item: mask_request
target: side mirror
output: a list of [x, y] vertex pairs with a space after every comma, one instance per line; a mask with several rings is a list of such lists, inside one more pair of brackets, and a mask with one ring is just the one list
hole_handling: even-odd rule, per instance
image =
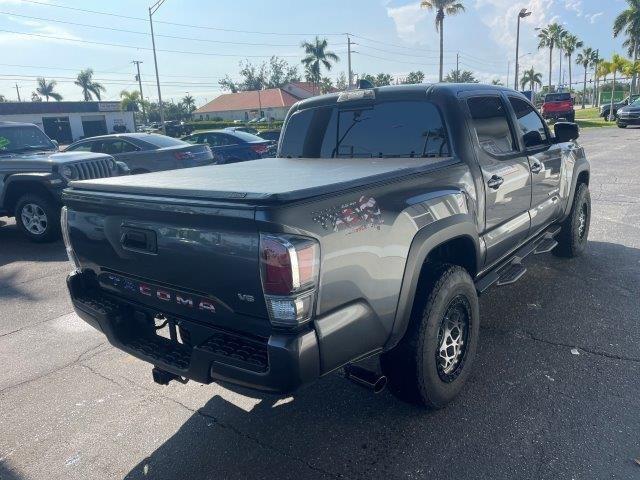
[[555, 135], [556, 143], [562, 143], [571, 141], [579, 138], [579, 127], [576, 123], [568, 122], [557, 122], [554, 126], [554, 131]]
[[524, 134], [523, 139], [525, 148], [529, 148], [539, 146], [545, 143], [539, 131], [533, 130]]

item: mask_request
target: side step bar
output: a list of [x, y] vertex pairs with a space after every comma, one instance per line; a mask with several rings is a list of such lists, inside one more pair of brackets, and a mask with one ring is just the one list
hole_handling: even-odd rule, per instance
[[494, 284], [501, 286], [508, 285], [514, 283], [518, 280], [525, 274], [527, 270], [522, 264], [522, 260], [532, 254], [540, 254], [549, 252], [555, 248], [558, 244], [554, 237], [560, 232], [560, 226], [553, 226], [514, 252], [508, 260], [497, 265], [475, 282], [476, 289], [480, 295]]

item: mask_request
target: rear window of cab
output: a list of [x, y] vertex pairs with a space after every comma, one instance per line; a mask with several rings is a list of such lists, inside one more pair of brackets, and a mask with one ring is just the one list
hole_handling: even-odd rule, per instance
[[356, 158], [431, 157], [450, 156], [450, 151], [446, 131], [440, 113], [435, 105], [428, 101], [403, 100], [399, 101], [388, 101], [362, 106], [333, 105], [311, 108], [296, 112], [288, 119], [281, 142], [279, 156], [295, 158], [335, 158], [339, 157]]

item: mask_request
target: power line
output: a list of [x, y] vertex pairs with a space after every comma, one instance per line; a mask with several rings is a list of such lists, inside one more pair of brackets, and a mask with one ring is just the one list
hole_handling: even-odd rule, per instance
[[[8, 30], [0, 29], [0, 32], [43, 38], [72, 42], [121, 48], [126, 48], [139, 50], [152, 51], [153, 48], [130, 45], [118, 44], [78, 39], [73, 39], [62, 37], [32, 33], [19, 32]], [[179, 54], [224, 57], [228, 57], [261, 58], [269, 58], [274, 55], [257, 55], [235, 54], [212, 53], [206, 52], [198, 52], [162, 49], [156, 49], [156, 51], [166, 53], [175, 53]], [[279, 57], [296, 58], [300, 58], [301, 55], [288, 55], [278, 55]]]
[[[423, 67], [428, 66], [435, 66], [439, 64], [432, 64], [421, 62], [412, 62], [394, 59], [393, 58], [383, 57], [372, 55], [365, 53], [357, 51], [353, 51], [352, 53], [368, 57], [391, 62], [407, 64], [423, 66]], [[449, 61], [444, 63], [449, 64]]]
[[[158, 23], [169, 25], [192, 28], [226, 32], [267, 35], [294, 36], [324, 35], [325, 36], [343, 36], [345, 33], [320, 33], [322, 32], [312, 33], [308, 32], [302, 33], [280, 32], [251, 31], [245, 30], [228, 29], [213, 27], [164, 21], [155, 21]], [[147, 22], [147, 18], [129, 16], [107, 12], [103, 12], [99, 11], [68, 6], [34, 0], [22, 0], [23, 3], [28, 3], [64, 9], [114, 17]]]
[[[55, 19], [18, 14], [4, 11], [0, 11], [0, 14], [3, 14], [17, 17], [69, 25], [99, 29], [139, 35], [150, 36], [150, 33], [146, 32], [109, 27], [97, 25], [87, 24]], [[213, 40], [194, 37], [187, 37], [162, 34], [156, 34], [156, 37], [211, 43], [236, 45], [253, 46], [284, 47], [299, 47], [299, 44], [273, 44], [261, 42], [239, 42], [220, 40]]]

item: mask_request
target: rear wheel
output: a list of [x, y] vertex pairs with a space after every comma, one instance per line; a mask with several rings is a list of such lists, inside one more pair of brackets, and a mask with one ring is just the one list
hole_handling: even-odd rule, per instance
[[434, 267], [433, 276], [422, 291], [426, 298], [417, 298], [412, 318], [404, 337], [394, 349], [382, 355], [381, 364], [384, 373], [388, 376], [390, 389], [398, 398], [433, 409], [442, 408], [457, 396], [469, 376], [476, 350], [479, 332], [479, 310], [476, 290], [470, 275], [462, 267], [447, 264]]
[[553, 251], [554, 255], [565, 257], [576, 257], [582, 254], [586, 248], [589, 230], [591, 213], [591, 203], [588, 185], [581, 183], [577, 187], [571, 211], [569, 215], [561, 225], [561, 230], [557, 237], [558, 245]]
[[37, 194], [26, 194], [19, 199], [16, 207], [15, 216], [17, 225], [28, 238], [35, 242], [49, 242], [57, 240], [60, 236], [60, 209], [53, 201]]
[[627, 125], [618, 123], [618, 125], [617, 123], [618, 128], [627, 128]]

